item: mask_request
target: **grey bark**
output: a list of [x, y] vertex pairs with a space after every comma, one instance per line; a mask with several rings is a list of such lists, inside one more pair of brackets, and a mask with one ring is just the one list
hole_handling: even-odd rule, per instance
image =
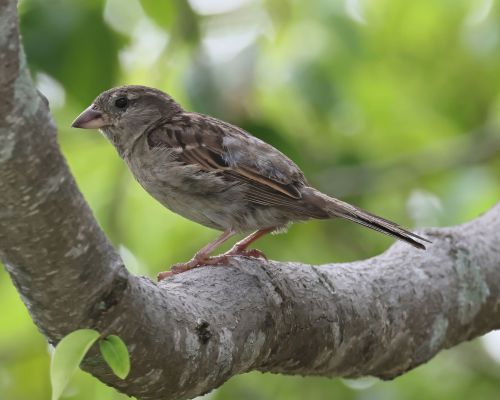
[[131, 354], [132, 371], [124, 382], [115, 377], [94, 351], [86, 360], [83, 367], [104, 382], [127, 394], [143, 399], [184, 399], [208, 392], [236, 374], [252, 370], [289, 374], [354, 377], [369, 375], [391, 379], [427, 361], [439, 351], [500, 327], [500, 205], [470, 223], [452, 228], [428, 229], [423, 233], [434, 242], [425, 253], [403, 244], [395, 244], [382, 255], [359, 262], [318, 266], [237, 258], [229, 266], [199, 268], [157, 284], [146, 277], [131, 276], [97, 224], [76, 185], [58, 148], [55, 129], [46, 104], [34, 89], [28, 73], [19, 39], [15, 0], [0, 0], [0, 176], [0, 256], [39, 330], [53, 344], [75, 329], [90, 328], [119, 335], [126, 343]]

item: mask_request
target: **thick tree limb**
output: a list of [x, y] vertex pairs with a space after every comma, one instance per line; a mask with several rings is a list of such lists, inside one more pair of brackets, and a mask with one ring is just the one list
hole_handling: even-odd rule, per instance
[[36, 92], [29, 77], [19, 43], [15, 0], [0, 0], [0, 176], [0, 256], [38, 328], [52, 344], [74, 329], [87, 327], [118, 334], [128, 345], [132, 359], [132, 372], [125, 382], [115, 378], [95, 352], [86, 359], [85, 368], [104, 382], [140, 399], [175, 399], [190, 398], [215, 388], [233, 375], [253, 369], [291, 374], [353, 377], [369, 375], [390, 379], [429, 360], [440, 350], [500, 327], [500, 205], [478, 219], [458, 227], [428, 230], [424, 233], [434, 241], [426, 253], [397, 243], [381, 256], [359, 262], [315, 267], [299, 264], [237, 259], [230, 267], [206, 267], [176, 276], [159, 285], [146, 278], [130, 275], [96, 222], [75, 183], [57, 146], [55, 132], [45, 103]]

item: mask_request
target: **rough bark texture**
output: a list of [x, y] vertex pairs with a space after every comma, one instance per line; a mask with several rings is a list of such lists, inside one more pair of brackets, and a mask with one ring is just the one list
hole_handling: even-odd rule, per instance
[[96, 352], [86, 358], [85, 368], [104, 382], [140, 399], [185, 399], [210, 391], [235, 374], [255, 370], [292, 374], [354, 377], [371, 374], [388, 380], [430, 359], [440, 350], [500, 327], [500, 205], [478, 219], [458, 227], [426, 230], [425, 235], [434, 241], [426, 253], [398, 243], [380, 256], [359, 262], [319, 266], [240, 259], [227, 267], [207, 267], [191, 271], [157, 284], [147, 278], [130, 275], [98, 225], [77, 187], [58, 148], [55, 129], [45, 102], [35, 91], [26, 68], [19, 40], [15, 0], [0, 0], [0, 183], [0, 256], [38, 328], [53, 344], [74, 329], [86, 327], [117, 334], [126, 342], [131, 353], [132, 372], [124, 382], [114, 377]]

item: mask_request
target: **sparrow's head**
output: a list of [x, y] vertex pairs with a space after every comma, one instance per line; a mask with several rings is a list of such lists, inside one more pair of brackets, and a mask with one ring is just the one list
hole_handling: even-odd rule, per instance
[[161, 118], [167, 118], [182, 112], [182, 108], [169, 96], [165, 93], [156, 89], [143, 86], [134, 86], [115, 87], [100, 94], [89, 107], [78, 116], [73, 123], [71, 127], [87, 129], [100, 129], [112, 142], [119, 150], [123, 150], [139, 136], [152, 124]]

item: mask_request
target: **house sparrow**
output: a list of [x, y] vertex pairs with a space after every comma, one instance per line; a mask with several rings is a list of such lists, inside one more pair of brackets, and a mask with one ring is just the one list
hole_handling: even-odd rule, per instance
[[[204, 265], [221, 263], [231, 256], [265, 257], [260, 251], [247, 249], [249, 245], [265, 234], [278, 231], [292, 222], [316, 219], [344, 218], [404, 241], [420, 249], [426, 249], [420, 241], [428, 241], [394, 223], [327, 195], [309, 186], [303, 174], [296, 164], [275, 148], [238, 127], [206, 115], [186, 111], [167, 94], [159, 90], [142, 86], [124, 86], [111, 89], [100, 94], [91, 105], [76, 118], [71, 127], [87, 129], [98, 129], [110, 140], [144, 189], [167, 208], [197, 223], [223, 231], [219, 237], [198, 251], [190, 261], [174, 265], [170, 271], [159, 273], [158, 279]], [[210, 257], [211, 253], [224, 242], [237, 233], [254, 231], [250, 235], [238, 242], [227, 252], [222, 255]]]

